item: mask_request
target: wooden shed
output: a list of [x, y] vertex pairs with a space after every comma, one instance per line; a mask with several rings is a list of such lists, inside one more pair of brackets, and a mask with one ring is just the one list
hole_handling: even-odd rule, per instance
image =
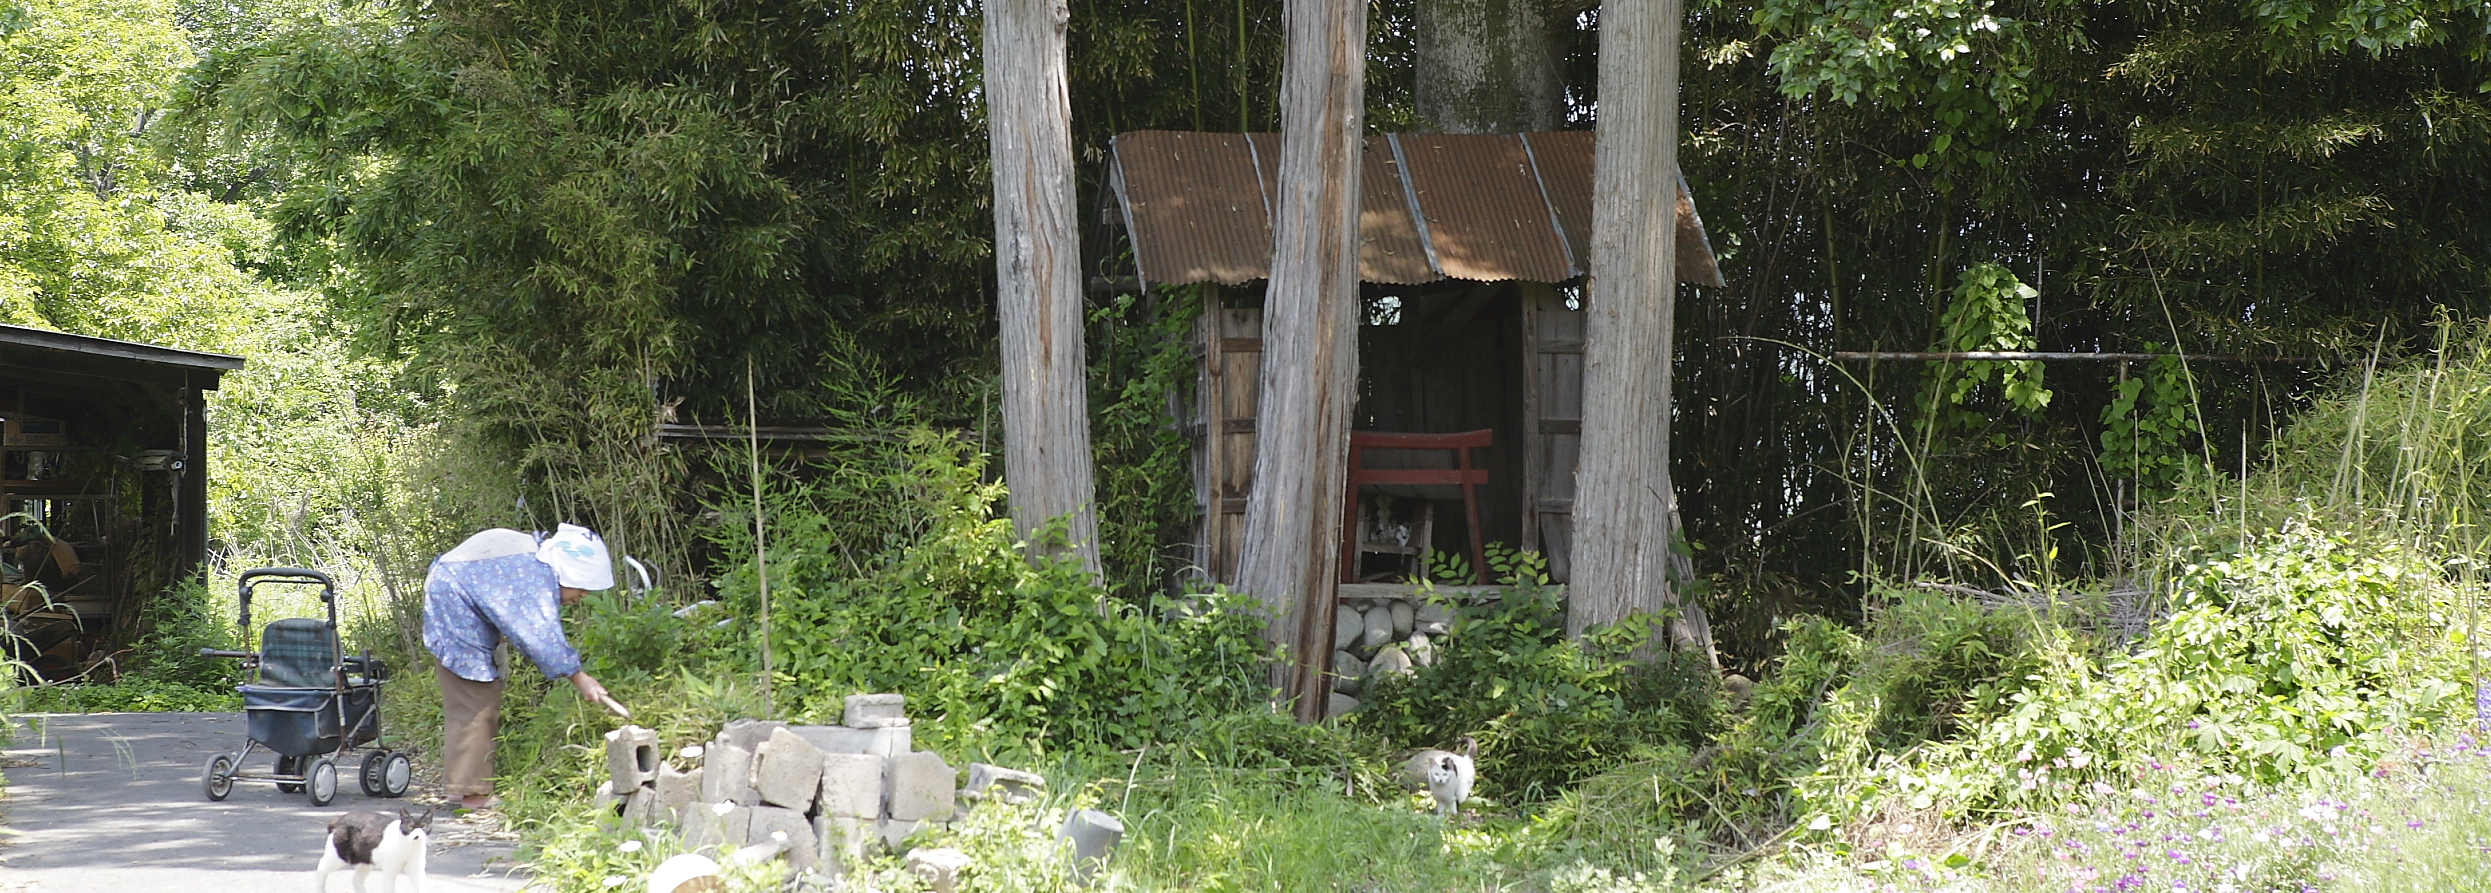
[[[1457, 475], [1372, 474], [1385, 482], [1360, 488], [1357, 550], [1340, 596], [1390, 596], [1415, 563], [1395, 552], [1473, 551], [1473, 542], [1498, 542], [1545, 554], [1558, 583], [1569, 578], [1576, 459], [1581, 423], [1584, 325], [1582, 279], [1588, 265], [1594, 138], [1590, 131], [1491, 135], [1395, 134], [1369, 137], [1362, 170], [1360, 263], [1365, 314], [1361, 330], [1355, 431], [1446, 435], [1485, 431], [1489, 446], [1470, 451], [1475, 488], [1402, 480], [1453, 480]], [[1144, 285], [1215, 284], [1222, 299], [1205, 309], [1196, 333], [1201, 362], [1193, 419], [1197, 492], [1203, 511], [1196, 558], [1204, 576], [1234, 582], [1254, 461], [1262, 328], [1259, 283], [1269, 275], [1279, 138], [1277, 134], [1132, 132], [1114, 140], [1111, 182]], [[1680, 174], [1677, 263], [1680, 282], [1718, 287], [1722, 284], [1706, 234]], [[1450, 450], [1377, 449], [1354, 461], [1362, 468], [1456, 471], [1463, 454]]]
[[222, 374], [243, 367], [242, 358], [0, 324], [0, 516], [0, 591], [5, 597], [10, 653], [50, 680], [76, 678], [110, 666], [111, 649], [133, 632], [145, 602], [197, 573], [206, 560], [208, 533], [204, 392], [218, 387]]

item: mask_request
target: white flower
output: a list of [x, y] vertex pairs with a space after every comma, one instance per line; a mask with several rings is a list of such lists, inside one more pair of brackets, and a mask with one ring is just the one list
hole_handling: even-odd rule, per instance
[[609, 875], [604, 878], [602, 882], [603, 886], [607, 888], [616, 888], [620, 887], [627, 882], [626, 877], [619, 875]]
[[643, 847], [643, 843], [638, 840], [628, 840], [621, 843], [618, 848], [622, 853], [632, 853], [640, 851]]

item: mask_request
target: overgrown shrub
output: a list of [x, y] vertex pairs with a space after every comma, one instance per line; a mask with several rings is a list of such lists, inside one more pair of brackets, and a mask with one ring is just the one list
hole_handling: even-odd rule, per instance
[[[995, 508], [1004, 490], [982, 480], [983, 459], [949, 436], [921, 430], [902, 442], [866, 441], [851, 445], [804, 484], [788, 487], [768, 501], [772, 641], [779, 712], [790, 717], [835, 718], [847, 694], [892, 690], [908, 694], [923, 737], [941, 746], [1029, 751], [1092, 747], [1131, 748], [1176, 738], [1190, 722], [1263, 702], [1265, 649], [1250, 601], [1216, 592], [1140, 603], [1113, 598], [1073, 562], [1027, 555]], [[749, 560], [720, 580], [721, 592], [738, 617], [758, 617], [758, 579]], [[728, 509], [717, 539], [728, 555], [752, 555], [749, 520]]]
[[1639, 616], [1571, 641], [1565, 637], [1564, 602], [1548, 585], [1540, 556], [1503, 554], [1490, 562], [1507, 586], [1493, 603], [1460, 606], [1451, 630], [1436, 645], [1436, 659], [1405, 677], [1374, 678], [1353, 721], [1404, 747], [1451, 747], [1459, 737], [1473, 736], [1479, 743], [1480, 793], [1508, 801], [1541, 800], [1626, 759], [1639, 745], [1702, 740], [1717, 725], [1710, 666], [1697, 655], [1674, 653], [1637, 661], [1659, 631], [1660, 617]]
[[2015, 704], [1965, 743], [1962, 763], [2001, 767], [1977, 777], [1989, 800], [2011, 802], [2040, 785], [2005, 765], [2041, 775], [2053, 760], [2078, 764], [2054, 773], [2082, 780], [2087, 766], [2130, 771], [2171, 755], [2165, 742], [2177, 740], [2213, 768], [2271, 782], [2299, 777], [2328, 762], [2351, 765], [2376, 757], [2401, 734], [2426, 733], [2469, 711], [2457, 593], [2430, 560], [2402, 545], [2293, 523], [2229, 555], [2218, 555], [2188, 566], [2174, 583], [2168, 615], [2133, 651], [2116, 651], [2096, 666], [2062, 661], [2011, 698]]
[[233, 649], [241, 645], [239, 631], [229, 619], [232, 610], [204, 578], [194, 578], [158, 594], [141, 608], [139, 629], [143, 631], [134, 642], [121, 670], [125, 676], [145, 676], [150, 683], [228, 692], [244, 680], [239, 661], [231, 659], [200, 656], [201, 649]]

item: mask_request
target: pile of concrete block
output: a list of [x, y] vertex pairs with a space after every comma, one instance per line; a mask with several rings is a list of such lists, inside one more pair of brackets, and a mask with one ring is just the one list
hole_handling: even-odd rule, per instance
[[681, 834], [686, 852], [765, 841], [782, 831], [791, 842], [784, 854], [793, 869], [836, 877], [872, 851], [885, 848], [898, 853], [907, 837], [929, 824], [949, 824], [964, 815], [969, 802], [989, 796], [1019, 802], [1044, 790], [1044, 777], [1021, 771], [972, 763], [968, 788], [958, 788], [959, 775], [936, 753], [912, 749], [912, 731], [901, 694], [867, 694], [848, 697], [840, 725], [810, 726], [755, 720], [730, 721], [708, 744], [682, 748], [673, 762], [657, 758], [659, 742], [650, 730], [629, 726], [606, 735], [611, 779], [600, 797], [623, 821], [637, 826], [670, 825]]

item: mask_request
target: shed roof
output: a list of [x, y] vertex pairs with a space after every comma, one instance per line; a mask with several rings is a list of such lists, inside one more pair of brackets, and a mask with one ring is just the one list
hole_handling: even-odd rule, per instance
[[[1368, 283], [1416, 284], [1444, 279], [1559, 282], [1584, 274], [1588, 266], [1594, 133], [1573, 131], [1521, 134], [1388, 134], [1368, 137], [1362, 171], [1360, 275]], [[1278, 134], [1136, 131], [1115, 138], [1111, 176], [1136, 251], [1141, 280], [1166, 284], [1213, 282], [1232, 285], [1269, 277], [1280, 138]], [[1681, 171], [1678, 207], [1677, 269], [1681, 282], [1718, 287], [1724, 284]]]
[[141, 343], [72, 334], [0, 323], [0, 367], [17, 367], [60, 373], [137, 382], [216, 389], [222, 373], [244, 367], [243, 357], [179, 349]]

